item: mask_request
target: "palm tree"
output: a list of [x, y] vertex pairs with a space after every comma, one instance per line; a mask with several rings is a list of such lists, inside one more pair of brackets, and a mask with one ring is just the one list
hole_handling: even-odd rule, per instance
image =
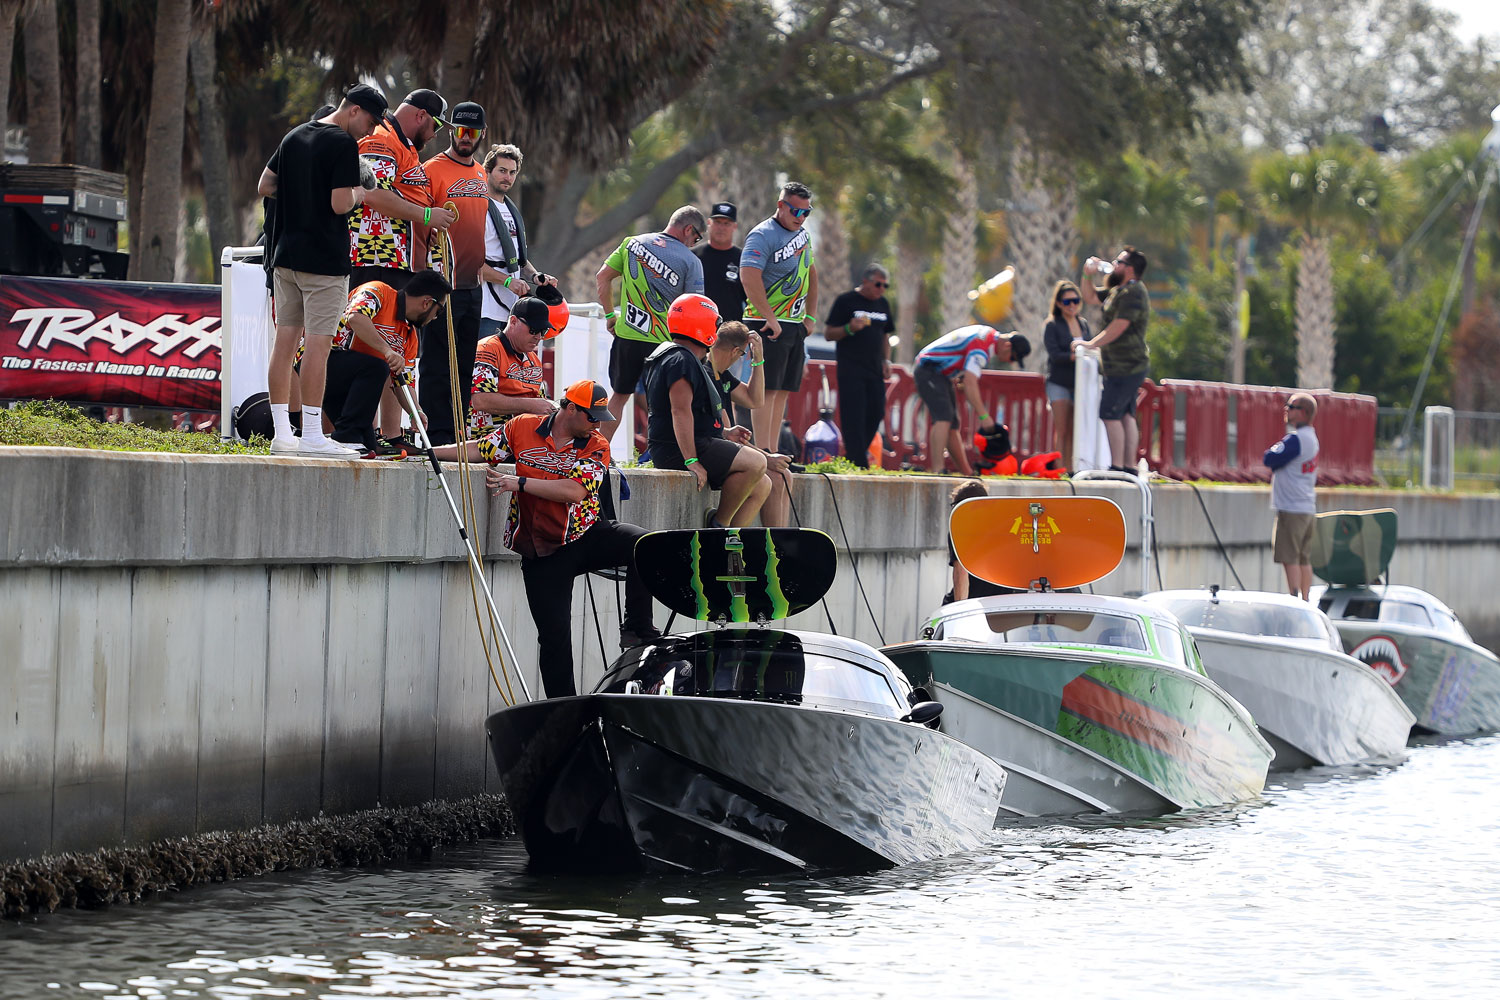
[[8, 123], [9, 88], [15, 39], [16, 20], [21, 5], [19, 0], [0, 0], [0, 163], [5, 161], [4, 137]]
[[1334, 291], [1329, 242], [1338, 235], [1364, 239], [1390, 226], [1397, 215], [1399, 196], [1395, 179], [1373, 153], [1350, 143], [1338, 143], [1300, 153], [1276, 155], [1256, 165], [1253, 182], [1271, 219], [1294, 228], [1301, 238], [1295, 302], [1298, 382], [1302, 388], [1332, 388], [1334, 381]]
[[972, 310], [968, 294], [975, 286], [978, 268], [977, 255], [977, 241], [979, 224], [979, 196], [977, 179], [970, 161], [962, 151], [955, 151], [951, 166], [956, 184], [953, 208], [948, 214], [942, 240], [941, 255], [942, 274], [941, 301], [942, 326], [945, 331], [956, 329], [971, 322]]
[[[1016, 129], [1010, 162], [1010, 203], [1005, 217], [1010, 238], [1008, 248], [1016, 273], [1010, 321], [1013, 326], [1036, 342], [1050, 312], [1048, 298], [1053, 283], [1073, 271], [1073, 258], [1078, 246], [1077, 218], [1080, 210], [1078, 188], [1070, 162], [1042, 150], [1034, 149], [1028, 135]], [[1040, 365], [1046, 352], [1032, 351], [1033, 364]]]
[[180, 211], [182, 207], [182, 170], [188, 78], [189, 37], [192, 28], [190, 0], [158, 0], [156, 7], [155, 40], [150, 105], [141, 183], [139, 242], [131, 240], [131, 276], [140, 280], [171, 281], [175, 278]]
[[75, 82], [76, 103], [74, 118], [74, 143], [73, 162], [97, 168], [102, 167], [102, 113], [101, 100], [102, 74], [100, 56], [100, 0], [76, 0]]
[[61, 78], [56, 0], [37, 0], [23, 15], [23, 35], [26, 66], [26, 83], [28, 158], [32, 163], [54, 163], [62, 161], [62, 131], [60, 110]]

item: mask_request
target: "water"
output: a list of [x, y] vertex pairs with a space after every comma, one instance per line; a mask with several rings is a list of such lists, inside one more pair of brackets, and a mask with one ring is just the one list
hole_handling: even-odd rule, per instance
[[1263, 802], [1150, 821], [1047, 823], [1008, 828], [984, 851], [873, 875], [810, 881], [682, 878], [589, 879], [530, 876], [519, 842], [498, 841], [446, 853], [431, 864], [379, 871], [295, 873], [191, 891], [135, 907], [54, 915], [0, 927], [0, 995], [7, 997], [707, 997], [804, 998], [1057, 996], [1493, 996], [1500, 987], [1500, 946], [1493, 925], [1500, 904], [1500, 806], [1494, 793], [1500, 738], [1414, 748], [1402, 764], [1274, 776]]

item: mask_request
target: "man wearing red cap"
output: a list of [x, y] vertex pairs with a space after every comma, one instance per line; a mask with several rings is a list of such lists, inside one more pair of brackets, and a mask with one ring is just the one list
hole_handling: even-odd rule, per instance
[[485, 477], [493, 495], [510, 493], [503, 543], [520, 554], [527, 598], [538, 632], [539, 662], [544, 689], [549, 698], [576, 694], [571, 645], [571, 609], [574, 577], [605, 568], [627, 567], [622, 645], [623, 649], [660, 636], [652, 620], [651, 596], [634, 566], [635, 541], [646, 532], [641, 527], [601, 518], [599, 496], [610, 460], [609, 445], [596, 425], [609, 416], [607, 390], [588, 379], [566, 387], [554, 414], [517, 414], [498, 431], [501, 445], [517, 457], [513, 474], [491, 469]]

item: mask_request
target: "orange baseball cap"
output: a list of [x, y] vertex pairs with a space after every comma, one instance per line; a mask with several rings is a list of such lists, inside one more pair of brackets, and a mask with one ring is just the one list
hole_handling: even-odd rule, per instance
[[609, 395], [605, 388], [592, 380], [585, 379], [571, 384], [564, 390], [563, 398], [584, 410], [596, 421], [601, 421], [612, 417], [607, 406]]

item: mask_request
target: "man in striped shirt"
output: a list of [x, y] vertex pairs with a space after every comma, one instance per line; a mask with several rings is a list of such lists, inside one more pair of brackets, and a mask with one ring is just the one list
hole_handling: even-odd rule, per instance
[[979, 395], [979, 376], [992, 356], [1001, 364], [1020, 363], [1030, 352], [1029, 342], [1019, 332], [1003, 335], [989, 326], [971, 325], [949, 332], [925, 347], [917, 356], [914, 377], [918, 394], [928, 408], [930, 428], [929, 470], [940, 473], [945, 468], [945, 452], [952, 456], [962, 476], [973, 476], [973, 471], [959, 432], [955, 385], [961, 384], [964, 395], [977, 417], [980, 430], [993, 430], [1000, 422], [1000, 417], [989, 414]]

